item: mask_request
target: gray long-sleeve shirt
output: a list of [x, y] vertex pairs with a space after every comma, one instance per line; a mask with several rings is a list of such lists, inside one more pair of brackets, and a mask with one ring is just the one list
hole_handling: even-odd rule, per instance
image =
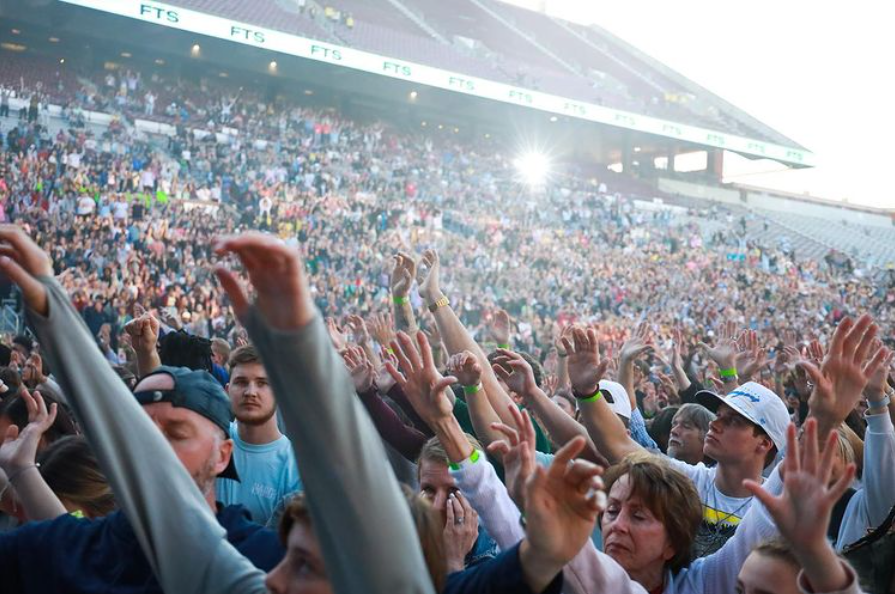
[[[348, 373], [330, 343], [320, 317], [296, 332], [277, 332], [267, 328], [253, 310], [248, 329], [266, 367], [305, 478], [311, 513], [335, 591], [344, 594], [352, 592], [427, 594], [434, 592], [408, 509], [374, 427], [356, 398]], [[216, 592], [244, 594], [264, 592], [263, 575], [232, 547], [194, 483], [165, 440], [99, 352], [89, 332], [60, 285], [50, 278], [40, 279], [49, 290], [50, 307], [47, 318], [29, 312], [30, 319], [76, 415], [165, 592], [182, 594]]]

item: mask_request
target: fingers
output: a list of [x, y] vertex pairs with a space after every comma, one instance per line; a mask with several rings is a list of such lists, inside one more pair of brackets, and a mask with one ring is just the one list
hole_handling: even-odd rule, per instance
[[45, 316], [48, 312], [48, 302], [47, 291], [43, 284], [30, 274], [18, 263], [7, 256], [0, 256], [0, 270], [15, 284], [21, 289], [25, 301], [31, 309], [41, 315]]
[[456, 517], [454, 506], [454, 498], [453, 494], [448, 496], [445, 507], [446, 513], [446, 518], [445, 529], [453, 529], [456, 524], [455, 516]]
[[810, 377], [812, 382], [816, 385], [822, 383], [825, 379], [820, 369], [819, 369], [812, 363], [805, 360], [800, 360], [796, 363], [796, 367], [803, 370]]
[[503, 423], [497, 422], [493, 422], [490, 426], [493, 430], [497, 431], [507, 437], [508, 446], [515, 447], [520, 443], [519, 433], [516, 428], [511, 427]]
[[449, 376], [441, 379], [437, 382], [433, 388], [432, 392], [433, 396], [437, 395], [446, 390], [450, 388], [450, 386], [458, 382], [457, 378], [453, 376]]
[[14, 441], [18, 438], [19, 434], [19, 429], [17, 425], [11, 424], [7, 429], [5, 434], [3, 443], [5, 444]]
[[548, 470], [550, 477], [560, 478], [564, 476], [569, 462], [583, 450], [586, 444], [584, 437], [579, 435], [574, 438], [570, 441], [562, 448], [557, 452]]
[[427, 337], [423, 331], [419, 330], [416, 335], [417, 343], [419, 348], [419, 352], [422, 356], [422, 364], [424, 369], [434, 369], [435, 367], [433, 360], [432, 352]]
[[856, 465], [853, 463], [848, 464], [843, 473], [839, 478], [828, 490], [828, 501], [830, 501], [832, 505], [840, 499], [853, 483], [856, 473]]
[[834, 458], [838, 450], [837, 446], [839, 438], [837, 431], [831, 430], [827, 437], [817, 472], [821, 478], [821, 483], [828, 486], [831, 477]]
[[846, 317], [840, 322], [835, 331], [830, 345], [829, 354], [831, 356], [837, 356], [841, 354], [846, 337], [852, 328], [854, 323], [850, 317]]
[[[503, 440], [498, 440], [493, 442], [486, 447], [487, 452], [498, 459], [502, 460], [509, 452], [511, 448], [509, 443]], [[492, 427], [497, 424], [495, 422]]]
[[[787, 429], [787, 451], [784, 460], [784, 466], [786, 473], [794, 473], [799, 472], [801, 464], [799, 448], [799, 442], [796, 435], [795, 424], [790, 424]], [[813, 437], [816, 435], [816, 420], [810, 417], [805, 424], [806, 436], [810, 431]]]
[[391, 360], [385, 361], [385, 367], [387, 371], [397, 384], [403, 388], [406, 384], [407, 381], [405, 377], [400, 373]]
[[892, 360], [892, 353], [887, 347], [880, 347], [876, 352], [873, 357], [864, 368], [864, 374], [868, 377], [874, 375], [881, 366], [890, 364]]
[[750, 480], [744, 480], [743, 485], [753, 496], [761, 502], [770, 513], [775, 521], [779, 521], [779, 514], [782, 504], [781, 498], [774, 496], [764, 489], [758, 482]]
[[413, 351], [413, 348], [409, 338], [404, 332], [399, 332], [397, 338], [391, 341], [391, 348], [400, 368], [407, 373], [412, 373], [414, 368], [404, 349], [403, 344], [406, 343], [410, 345], [410, 350]]
[[239, 320], [244, 320], [249, 308], [249, 301], [242, 284], [230, 270], [219, 264], [215, 269], [215, 273], [222, 287], [230, 299], [233, 310]]

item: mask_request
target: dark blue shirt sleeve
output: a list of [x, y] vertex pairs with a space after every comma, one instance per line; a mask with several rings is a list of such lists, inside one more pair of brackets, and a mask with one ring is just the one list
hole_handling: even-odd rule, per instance
[[462, 571], [452, 573], [448, 576], [447, 581], [443, 594], [560, 594], [563, 586], [563, 575], [560, 571], [556, 577], [542, 593], [534, 593], [525, 582], [524, 576], [519, 557], [519, 543], [494, 558]]

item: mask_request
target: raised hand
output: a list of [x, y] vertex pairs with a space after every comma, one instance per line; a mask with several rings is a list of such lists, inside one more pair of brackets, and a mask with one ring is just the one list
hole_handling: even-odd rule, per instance
[[855, 322], [846, 317], [838, 326], [833, 336], [829, 350], [820, 368], [807, 361], [802, 361], [798, 364], [804, 369], [814, 383], [814, 388], [808, 401], [810, 414], [819, 420], [822, 431], [830, 430], [844, 420], [859, 401], [869, 380], [889, 355], [889, 350], [884, 347], [877, 348], [875, 352], [870, 353], [878, 330], [869, 315], [864, 315]]
[[449, 495], [446, 504], [446, 522], [443, 530], [444, 552], [448, 573], [464, 570], [465, 566], [465, 558], [474, 545], [478, 537], [479, 522], [477, 513], [462, 494], [457, 492]]
[[497, 377], [505, 382], [511, 391], [524, 398], [531, 395], [534, 391], [539, 389], [536, 383], [532, 367], [521, 355], [515, 352], [501, 348], [497, 350], [497, 354], [493, 360], [492, 368]]
[[498, 346], [509, 345], [510, 341], [510, 326], [511, 324], [509, 315], [504, 309], [498, 309], [492, 316], [488, 324], [488, 328], [493, 338]]
[[345, 320], [346, 327], [350, 330], [354, 338], [354, 340], [360, 347], [368, 344], [370, 340], [370, 333], [363, 318], [357, 315], [348, 315]]
[[395, 338], [395, 327], [393, 317], [390, 313], [374, 314], [369, 321], [369, 325], [370, 333], [375, 341], [382, 347], [387, 347]]
[[34, 388], [46, 381], [46, 378], [43, 373], [42, 359], [39, 354], [34, 353], [29, 356], [24, 367], [23, 380], [30, 387]]
[[376, 385], [380, 393], [387, 394], [396, 383], [388, 369], [387, 363], [391, 363], [393, 368], [398, 368], [398, 361], [394, 354], [385, 347], [382, 347], [380, 354], [382, 365], [377, 373], [376, 380]]
[[471, 351], [464, 351], [450, 357], [447, 366], [447, 371], [457, 378], [460, 384], [464, 386], [475, 386], [480, 383], [483, 370], [476, 356]]
[[433, 249], [428, 249], [424, 253], [420, 261], [418, 282], [420, 295], [430, 304], [438, 300], [442, 295], [440, 287], [440, 261], [437, 252]]
[[43, 316], [47, 315], [49, 311], [47, 289], [36, 277], [51, 277], [53, 273], [53, 268], [50, 260], [46, 253], [19, 227], [15, 225], [0, 225], [0, 270], [8, 276], [10, 280], [20, 288], [26, 305], [35, 312]]
[[543, 381], [544, 385], [544, 391], [549, 397], [553, 397], [559, 389], [559, 379], [556, 375], [550, 374], [545, 377]]
[[158, 319], [150, 313], [146, 312], [138, 303], [135, 307], [135, 318], [125, 325], [124, 330], [131, 338], [131, 343], [135, 351], [139, 353], [150, 353], [155, 351], [158, 341], [160, 324]]
[[742, 333], [737, 342], [738, 352], [735, 359], [735, 368], [737, 369], [739, 381], [744, 382], [751, 378], [753, 375], [767, 364], [767, 350], [759, 346], [757, 333], [753, 330], [747, 330]]
[[503, 462], [505, 473], [505, 483], [509, 494], [520, 510], [525, 510], [525, 483], [534, 470], [535, 463], [535, 432], [532, 421], [528, 414], [521, 412], [515, 405], [508, 405], [507, 408], [518, 430], [502, 423], [492, 423], [491, 427], [505, 436], [506, 440], [496, 440], [487, 447], [488, 452]]
[[408, 297], [416, 272], [416, 265], [411, 255], [403, 252], [400, 252], [394, 256], [394, 265], [391, 276], [390, 287], [393, 296], [399, 298]]
[[340, 352], [346, 348], [347, 348], [347, 339], [344, 331], [333, 318], [330, 317], [326, 319], [327, 331], [336, 350]]
[[700, 341], [699, 346], [707, 355], [711, 359], [723, 370], [734, 368], [736, 361], [736, 355], [738, 351], [737, 338], [737, 328], [735, 322], [729, 321], [719, 329], [719, 330], [713, 346]]
[[849, 464], [845, 471], [835, 483], [830, 483], [838, 436], [834, 430], [829, 433], [823, 453], [819, 453], [817, 421], [809, 418], [805, 425], [805, 435], [800, 445], [796, 437], [796, 427], [790, 424], [787, 434], [787, 454], [784, 460], [784, 489], [781, 495], [775, 496], [764, 490], [759, 483], [750, 480], [744, 481], [744, 486], [759, 499], [771, 515], [780, 533], [793, 547], [795, 551], [814, 551], [827, 544], [826, 536], [832, 508], [851, 484], [855, 474], [855, 464]]
[[[289, 331], [298, 330], [311, 322], [316, 314], [308, 286], [303, 263], [297, 251], [275, 237], [257, 232], [248, 232], [240, 235], [221, 238], [216, 243], [215, 250], [218, 255], [235, 254], [241, 262], [247, 273], [256, 295], [254, 306], [264, 322], [274, 330]], [[216, 273], [231, 302], [235, 315], [246, 324], [250, 303], [242, 282], [235, 274], [223, 265], [216, 267]]]
[[536, 465], [527, 481], [525, 490], [526, 538], [520, 550], [520, 557], [524, 562], [530, 552], [560, 569], [576, 555], [590, 538], [598, 515], [605, 509], [606, 499], [601, 478], [602, 469], [598, 466], [580, 459], [573, 460], [585, 446], [585, 439], [579, 435], [557, 452], [548, 470]]
[[3, 443], [0, 447], [0, 466], [8, 476], [34, 465], [38, 446], [42, 436], [54, 423], [57, 413], [57, 404], [53, 403], [48, 409], [44, 400], [39, 392], [35, 391], [33, 395], [23, 388], [20, 393], [25, 402], [28, 413], [28, 425], [20, 432], [18, 426], [12, 424], [8, 427]]
[[601, 360], [596, 333], [593, 328], [584, 329], [580, 327], [575, 327], [572, 332], [572, 340], [562, 338], [563, 347], [568, 353], [568, 372], [572, 390], [578, 396], [588, 397], [596, 393], [598, 389], [600, 381], [605, 373], [609, 363], [608, 359]]
[[621, 365], [635, 360], [653, 348], [653, 341], [650, 328], [646, 322], [641, 322], [635, 329], [631, 336], [624, 343], [619, 353], [619, 359]]
[[[882, 400], [888, 386], [888, 377], [893, 360], [895, 360], [895, 352], [889, 352], [888, 356], [875, 370], [870, 376], [864, 391], [865, 396], [869, 402], [878, 401]], [[877, 338], [871, 348], [871, 352], [878, 350], [883, 345]]]
[[432, 352], [425, 335], [421, 331], [416, 334], [417, 349], [409, 336], [403, 332], [398, 333], [397, 340], [392, 342], [391, 346], [398, 361], [403, 375], [389, 361], [385, 365], [394, 379], [402, 388], [411, 404], [423, 420], [434, 429], [438, 423], [453, 416], [453, 404], [446, 392], [452, 384], [458, 381], [455, 376], [443, 377], [436, 368], [432, 356]]
[[346, 349], [342, 352], [342, 356], [348, 369], [356, 390], [357, 394], [363, 394], [369, 391], [373, 388], [376, 375], [373, 364], [369, 361], [363, 349], [359, 347], [351, 347]]

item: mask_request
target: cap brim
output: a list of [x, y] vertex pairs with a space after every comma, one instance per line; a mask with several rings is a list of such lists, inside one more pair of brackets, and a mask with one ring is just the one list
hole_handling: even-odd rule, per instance
[[734, 402], [728, 400], [716, 393], [708, 390], [703, 390], [695, 393], [695, 398], [698, 403], [704, 406], [712, 412], [716, 413], [721, 404], [725, 404], [741, 416], [748, 420], [751, 423], [764, 430], [751, 416], [744, 411]]
[[720, 395], [709, 390], [700, 390], [694, 396], [697, 403], [703, 406], [712, 412], [716, 413], [721, 404], [725, 402], [724, 398]]

